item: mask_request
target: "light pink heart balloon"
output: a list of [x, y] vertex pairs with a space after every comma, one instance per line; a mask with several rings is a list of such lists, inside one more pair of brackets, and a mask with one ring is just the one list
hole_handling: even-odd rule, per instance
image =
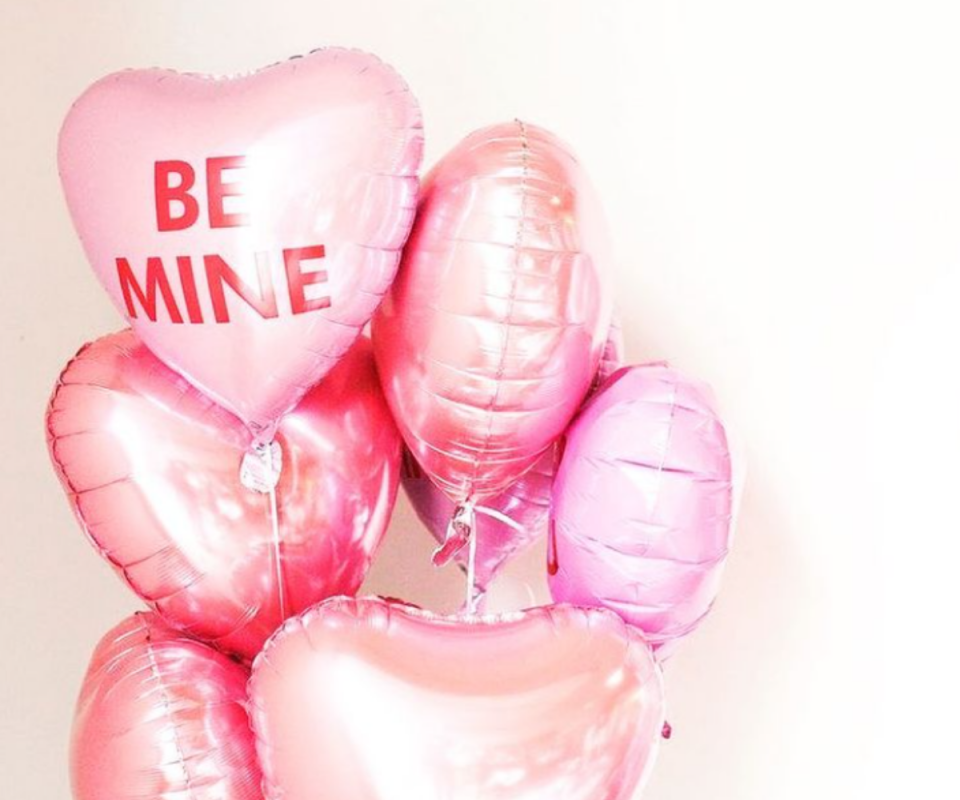
[[[520, 527], [516, 528], [496, 518], [482, 514], [477, 517], [475, 577], [477, 588], [483, 593], [502, 568], [513, 558], [521, 553], [547, 531], [552, 487], [558, 459], [556, 448], [552, 447], [532, 467], [499, 495], [483, 502], [485, 506], [512, 520]], [[456, 506], [429, 479], [408, 449], [404, 456], [401, 482], [419, 518], [439, 543], [444, 541]], [[615, 320], [611, 325], [593, 387], [598, 388], [622, 364], [624, 344], [620, 327]], [[456, 561], [466, 569], [469, 548], [463, 547], [456, 554]]]
[[247, 669], [222, 654], [171, 629], [152, 613], [139, 613], [127, 619], [104, 636], [95, 651], [82, 686], [75, 713], [70, 758], [74, 800], [261, 800], [260, 775], [246, 708]]
[[546, 131], [519, 121], [479, 130], [465, 139], [437, 164], [426, 179], [414, 229], [397, 278], [373, 322], [373, 341], [385, 392], [408, 447], [433, 482], [455, 503], [487, 500], [503, 492], [545, 454], [579, 407], [596, 373], [611, 317], [611, 296], [603, 276], [610, 260], [608, 239], [599, 204], [586, 174], [564, 143]]
[[549, 582], [554, 600], [611, 609], [644, 632], [662, 658], [672, 653], [681, 639], [695, 629], [707, 614], [716, 598], [732, 534], [735, 483], [727, 435], [709, 387], [661, 363], [625, 368], [614, 375], [575, 420], [566, 436], [564, 453], [554, 482], [552, 518], [556, 569]]
[[250, 433], [237, 418], [217, 406], [153, 357], [130, 330], [107, 336], [82, 349], [62, 375], [50, 403], [47, 420], [50, 455], [76, 515], [95, 547], [136, 593], [171, 623], [223, 649], [251, 659], [283, 619], [331, 595], [353, 593], [359, 588], [388, 523], [398, 490], [401, 441], [379, 388], [368, 339], [361, 339], [325, 379], [281, 423], [277, 435], [284, 462], [277, 488], [278, 536], [273, 532], [270, 496], [244, 487], [239, 480], [241, 462], [250, 445]]
[[73, 220], [95, 274], [143, 342], [166, 364], [250, 425], [267, 442], [276, 423], [350, 348], [391, 282], [414, 215], [422, 147], [421, 117], [416, 103], [402, 79], [375, 57], [356, 51], [331, 48], [229, 80], [153, 69], [118, 72], [97, 82], [73, 105], [60, 134], [59, 159], [62, 182]]
[[443, 617], [377, 600], [335, 598], [286, 623], [255, 662], [250, 685], [251, 711], [267, 800], [544, 800], [627, 800], [634, 797], [653, 762], [663, 722], [661, 674], [645, 641], [613, 614], [564, 606], [540, 608], [498, 617]]

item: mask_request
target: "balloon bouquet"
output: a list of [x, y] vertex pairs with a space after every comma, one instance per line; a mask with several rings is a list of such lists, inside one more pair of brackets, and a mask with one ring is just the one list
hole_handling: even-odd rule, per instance
[[[563, 141], [519, 120], [474, 132], [441, 159], [419, 187], [423, 127], [417, 103], [400, 77], [372, 55], [327, 48], [242, 77], [219, 79], [154, 70], [121, 72], [97, 82], [74, 104], [61, 132], [59, 160], [67, 202], [90, 264], [131, 327], [84, 346], [61, 374], [46, 416], [50, 455], [81, 526], [97, 550], [150, 609], [120, 623], [97, 646], [78, 701], [70, 758], [77, 800], [160, 800], [507, 798], [627, 800], [648, 775], [664, 724], [660, 662], [705, 616], [715, 596], [731, 533], [734, 484], [726, 435], [708, 388], [662, 364], [625, 366], [605, 273], [611, 259], [600, 207], [583, 170]], [[355, 598], [389, 522], [402, 475], [413, 505], [439, 543], [435, 563], [458, 559], [468, 574], [467, 602], [459, 614], [440, 616], [394, 599]], [[496, 616], [482, 613], [483, 594], [504, 562], [544, 534], [549, 539], [547, 572], [555, 604]]]

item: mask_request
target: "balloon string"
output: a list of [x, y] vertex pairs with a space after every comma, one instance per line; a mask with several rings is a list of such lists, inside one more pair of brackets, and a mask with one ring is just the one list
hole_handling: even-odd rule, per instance
[[286, 620], [287, 614], [285, 585], [282, 565], [277, 496], [275, 486], [269, 490], [270, 507], [276, 579], [281, 620]]
[[[287, 617], [287, 594], [283, 578], [283, 562], [280, 552], [280, 513], [277, 507], [277, 486], [270, 486], [270, 525], [273, 530], [273, 559], [277, 583], [277, 598], [280, 604], [280, 619], [284, 621]], [[273, 470], [273, 453], [268, 444], [266, 452], [270, 462], [270, 469]]]
[[466, 606], [468, 614], [475, 614], [477, 610], [478, 594], [476, 584], [476, 570], [477, 538], [475, 526], [470, 530], [468, 542], [468, 551], [466, 585], [467, 594], [466, 599]]

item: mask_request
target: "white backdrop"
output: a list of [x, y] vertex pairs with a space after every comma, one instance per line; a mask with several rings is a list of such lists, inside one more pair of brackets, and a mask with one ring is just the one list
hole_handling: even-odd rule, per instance
[[[73, 701], [94, 642], [136, 604], [82, 539], [48, 465], [41, 428], [44, 405], [58, 370], [80, 344], [122, 324], [87, 269], [60, 195], [54, 156], [58, 126], [71, 100], [97, 76], [127, 66], [161, 66], [220, 73], [246, 70], [329, 43], [373, 50], [404, 73], [424, 108], [429, 164], [472, 128], [517, 116], [554, 129], [575, 147], [605, 198], [619, 259], [615, 279], [631, 359], [666, 358], [712, 382], [745, 444], [751, 473], [724, 593], [711, 619], [667, 667], [673, 731], [645, 797], [651, 800], [807, 800], [812, 797], [954, 797], [960, 665], [955, 643], [960, 525], [960, 379], [956, 375], [960, 289], [960, 26], [949, 2], [553, 0], [304, 0], [300, 2], [3, 0], [0, 85], [0, 228], [3, 457], [0, 461], [3, 537], [0, 552], [0, 773], [7, 798], [67, 798], [65, 751]], [[369, 588], [448, 608], [461, 591], [456, 572], [433, 573], [426, 560], [430, 544], [402, 502]], [[538, 576], [540, 552], [516, 566], [498, 592], [502, 602], [515, 601]]]

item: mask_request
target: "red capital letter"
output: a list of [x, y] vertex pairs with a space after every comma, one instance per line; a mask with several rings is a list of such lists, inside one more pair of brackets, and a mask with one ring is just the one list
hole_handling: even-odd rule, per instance
[[224, 208], [224, 198], [229, 197], [237, 197], [243, 194], [240, 181], [235, 181], [225, 184], [223, 180], [223, 171], [245, 167], [246, 160], [244, 156], [221, 157], [208, 158], [206, 162], [206, 174], [208, 205], [208, 212], [211, 228], [241, 227], [249, 224], [249, 216], [244, 213], [227, 213]]
[[160, 257], [151, 257], [147, 259], [146, 276], [146, 291], [138, 284], [127, 258], [116, 258], [118, 275], [128, 315], [132, 320], [138, 316], [134, 301], [134, 294], [150, 320], [157, 322], [157, 290], [159, 289], [171, 321], [176, 324], [183, 324], [183, 319], [175, 300]]
[[259, 295], [255, 294], [251, 287], [243, 281], [231, 267], [218, 255], [207, 255], [203, 256], [209, 291], [214, 311], [214, 316], [217, 323], [228, 323], [230, 319], [223, 286], [224, 282], [249, 306], [264, 318], [274, 318], [279, 315], [267, 257], [265, 253], [256, 253], [256, 261], [259, 289]]
[[293, 315], [326, 308], [332, 304], [329, 296], [321, 296], [309, 299], [305, 295], [305, 286], [328, 282], [328, 273], [324, 270], [318, 270], [305, 273], [302, 270], [302, 262], [308, 260], [315, 260], [325, 258], [325, 249], [323, 245], [309, 247], [284, 249], [283, 255], [287, 278], [289, 295]]
[[[199, 208], [196, 198], [190, 192], [195, 182], [195, 172], [187, 162], [175, 160], [155, 162], [155, 204], [158, 230], [162, 232], [180, 230], [191, 227], [198, 220]], [[171, 207], [175, 201], [183, 205], [183, 213], [179, 216], [174, 216]], [[170, 177], [173, 173], [179, 176], [179, 182], [174, 186], [170, 186]]]

